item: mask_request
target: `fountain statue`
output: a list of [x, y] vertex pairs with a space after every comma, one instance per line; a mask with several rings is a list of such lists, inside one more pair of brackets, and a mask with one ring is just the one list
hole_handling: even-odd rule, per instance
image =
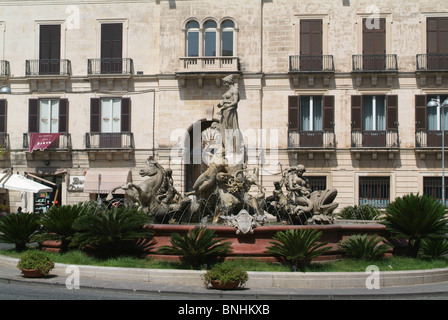
[[[140, 184], [128, 183], [112, 190], [107, 199], [111, 199], [113, 191], [123, 189], [131, 202], [154, 218], [154, 223], [218, 223], [235, 227], [238, 234], [252, 233], [254, 228], [264, 225], [268, 221], [280, 221], [292, 225], [315, 224], [333, 224], [332, 213], [339, 204], [333, 202], [337, 194], [335, 189], [311, 192], [307, 178], [302, 175], [306, 172], [304, 165], [294, 166], [282, 173], [281, 180], [274, 183], [273, 195], [266, 198], [265, 189], [257, 182], [258, 172], [256, 168], [251, 174], [247, 169], [247, 162], [244, 143], [239, 127], [237, 109], [240, 98], [237, 84], [234, 76], [230, 75], [222, 79], [228, 89], [218, 104], [220, 119], [219, 123], [214, 122], [211, 128], [219, 138], [209, 153], [208, 168], [196, 179], [192, 190], [182, 195], [174, 188], [171, 169], [166, 169], [152, 159], [148, 159], [146, 168], [140, 170], [140, 176], [146, 178]], [[254, 194], [249, 193], [252, 186], [258, 187], [258, 192]]]

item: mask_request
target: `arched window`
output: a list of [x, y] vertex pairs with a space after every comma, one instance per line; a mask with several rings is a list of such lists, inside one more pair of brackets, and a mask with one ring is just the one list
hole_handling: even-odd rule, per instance
[[217, 40], [216, 42], [217, 37], [216, 36], [217, 26], [216, 22], [212, 20], [209, 20], [204, 23], [204, 56], [216, 56], [216, 48]]
[[199, 55], [199, 23], [196, 21], [192, 20], [187, 23], [186, 28], [187, 32], [186, 33], [186, 53], [188, 57], [198, 57]]
[[221, 55], [224, 56], [234, 56], [234, 30], [235, 26], [233, 21], [229, 20], [226, 20], [222, 22], [221, 27]]

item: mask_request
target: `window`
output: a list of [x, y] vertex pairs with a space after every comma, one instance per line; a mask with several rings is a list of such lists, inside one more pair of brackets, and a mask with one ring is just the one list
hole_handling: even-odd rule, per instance
[[60, 63], [61, 41], [61, 25], [41, 25], [39, 31], [40, 29], [39, 42], [39, 74], [43, 75], [54, 74], [60, 74]]
[[123, 69], [123, 25], [122, 23], [107, 23], [105, 24], [101, 24], [101, 73], [105, 74], [109, 73], [122, 73]]
[[191, 21], [187, 23], [187, 38], [186, 36], [187, 42], [187, 46], [186, 44], [187, 52], [187, 56], [190, 57], [198, 57], [199, 55], [199, 23], [196, 21]]
[[432, 70], [443, 69], [448, 69], [448, 46], [447, 42], [448, 34], [448, 17], [427, 17], [427, 39], [428, 69]]
[[101, 148], [119, 148], [125, 145], [131, 145], [127, 142], [123, 142], [123, 133], [130, 133], [131, 119], [130, 115], [131, 109], [131, 102], [129, 98], [92, 98], [91, 101], [90, 128], [91, 136], [99, 136], [98, 146]]
[[323, 50], [322, 41], [323, 34], [322, 23], [322, 19], [301, 19], [300, 22], [300, 70], [305, 71], [313, 71], [322, 70], [322, 54]]
[[[433, 198], [442, 202], [442, 177], [424, 177], [423, 180], [423, 194]], [[448, 196], [448, 178], [445, 178], [445, 195]]]
[[307, 176], [310, 188], [312, 192], [320, 190], [326, 190], [327, 188], [326, 183], [327, 177], [325, 176]]
[[363, 128], [368, 131], [373, 130], [385, 130], [386, 126], [386, 109], [385, 96], [363, 96], [363, 108], [362, 112], [363, 116]]
[[204, 23], [204, 56], [216, 56], [217, 33], [216, 31], [217, 25], [215, 21], [209, 20]]
[[4, 148], [8, 146], [7, 124], [7, 100], [1, 98], [0, 103], [0, 148]]
[[[427, 107], [427, 114], [428, 112], [427, 118], [428, 130], [442, 130], [441, 125], [441, 120], [443, 120], [443, 123], [444, 129], [448, 129], [448, 112], [447, 108], [431, 107]], [[436, 96], [428, 96], [427, 99], [428, 102], [432, 100], [432, 99], [436, 99], [441, 103], [443, 103], [448, 97], [447, 95], [438, 95]], [[443, 109], [444, 114], [442, 117], [441, 113]]]
[[68, 99], [29, 99], [29, 120], [28, 133], [67, 133], [68, 129]]
[[359, 205], [368, 204], [378, 208], [386, 208], [390, 201], [390, 177], [359, 177]]
[[363, 70], [386, 70], [386, 18], [379, 18], [378, 26], [373, 26], [369, 23], [367, 19], [363, 19]]
[[300, 96], [300, 128], [304, 131], [318, 131], [322, 130], [322, 96], [309, 96], [311, 97], [304, 96]]
[[225, 20], [221, 25], [221, 55], [224, 56], [234, 56], [234, 28], [235, 26], [233, 21], [229, 20]]

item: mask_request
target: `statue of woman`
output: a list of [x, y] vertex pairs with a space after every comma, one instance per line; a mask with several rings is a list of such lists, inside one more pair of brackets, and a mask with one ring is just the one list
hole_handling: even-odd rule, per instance
[[217, 107], [221, 109], [218, 115], [221, 115], [220, 124], [220, 131], [224, 149], [231, 150], [234, 152], [227, 152], [227, 154], [235, 153], [240, 151], [242, 147], [242, 136], [239, 130], [238, 115], [237, 110], [239, 99], [239, 91], [236, 84], [235, 85], [233, 75], [230, 75], [223, 78], [223, 82], [228, 88], [227, 92], [222, 96], [222, 101], [218, 103]]

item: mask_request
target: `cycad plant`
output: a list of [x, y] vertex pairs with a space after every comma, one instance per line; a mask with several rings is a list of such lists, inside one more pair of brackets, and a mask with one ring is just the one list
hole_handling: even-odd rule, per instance
[[381, 215], [381, 211], [374, 206], [367, 204], [363, 204], [365, 205], [360, 205], [348, 206], [344, 208], [339, 212], [337, 217], [340, 219], [353, 220], [374, 220], [378, 219]]
[[387, 207], [384, 221], [382, 222], [394, 238], [408, 239], [408, 251], [410, 256], [417, 257], [422, 241], [425, 240], [441, 238], [445, 237], [448, 231], [447, 219], [445, 217], [445, 206], [438, 201], [425, 195], [419, 195], [409, 194], [402, 197], [396, 198], [394, 202], [390, 203]]
[[22, 251], [26, 249], [26, 245], [31, 242], [32, 236], [36, 233], [40, 226], [39, 221], [39, 216], [35, 214], [31, 213], [24, 213], [20, 215], [16, 214], [10, 214], [0, 219], [0, 242], [6, 243], [10, 243], [15, 244], [15, 249], [18, 251]]
[[433, 259], [442, 257], [448, 255], [448, 240], [446, 239], [428, 239], [422, 241], [420, 255], [424, 258], [428, 258]]
[[206, 264], [210, 264], [216, 261], [216, 259], [231, 252], [231, 243], [217, 238], [215, 231], [204, 227], [196, 227], [183, 235], [177, 233], [173, 233], [170, 240], [171, 246], [163, 246], [158, 249], [158, 253], [165, 254], [179, 255], [184, 263], [197, 270]]
[[375, 260], [385, 256], [383, 255], [393, 247], [386, 243], [380, 243], [384, 240], [382, 238], [376, 235], [360, 234], [356, 234], [346, 239], [341, 241], [338, 245], [338, 250], [345, 255], [350, 258], [356, 259], [371, 260]]
[[277, 232], [273, 238], [276, 241], [268, 242], [273, 245], [267, 248], [267, 253], [281, 257], [283, 259], [295, 269], [299, 269], [303, 271], [306, 266], [310, 264], [312, 259], [321, 255], [330, 250], [330, 248], [326, 246], [329, 242], [319, 242], [323, 232], [313, 229], [309, 229], [289, 229], [284, 232]]
[[63, 253], [68, 251], [71, 242], [74, 236], [75, 232], [73, 228], [73, 224], [77, 218], [87, 211], [87, 206], [79, 204], [77, 205], [68, 205], [50, 208], [41, 218], [40, 222], [43, 227], [40, 232], [33, 239], [40, 242], [49, 240], [60, 241], [60, 252]]
[[98, 256], [106, 258], [134, 254], [133, 252], [142, 241], [146, 241], [147, 247], [153, 238], [153, 231], [145, 226], [150, 220], [146, 213], [140, 211], [136, 208], [127, 208], [121, 207], [110, 210], [97, 212], [94, 210], [90, 210], [75, 221], [72, 227], [77, 231], [73, 238], [72, 245], [82, 248], [88, 246], [93, 249]]

